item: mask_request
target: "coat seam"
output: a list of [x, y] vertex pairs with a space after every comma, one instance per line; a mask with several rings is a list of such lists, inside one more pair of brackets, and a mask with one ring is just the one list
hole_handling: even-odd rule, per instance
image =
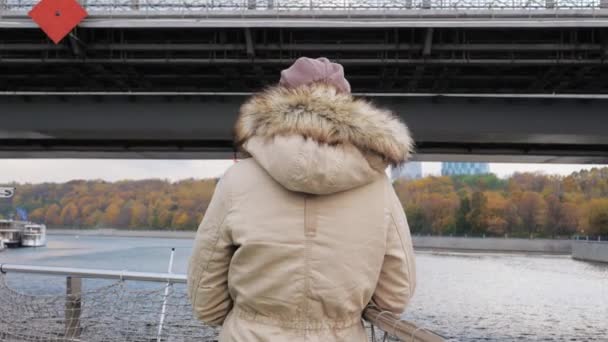
[[314, 195], [304, 194], [305, 222], [305, 271], [306, 275], [305, 282], [305, 305], [304, 309], [305, 315], [305, 330], [313, 330], [312, 322], [310, 320], [312, 291], [311, 287], [312, 283], [312, 257], [313, 239], [316, 235], [316, 231], [318, 223], [316, 218], [317, 212], [317, 206], [313, 199], [315, 199]]
[[[225, 219], [224, 218], [218, 226], [219, 227], [216, 232], [217, 236], [213, 245], [209, 258], [205, 264], [204, 267], [199, 266], [198, 278], [196, 290], [197, 290], [202, 287], [201, 286], [204, 274], [206, 273], [212, 260], [214, 255], [215, 255], [217, 246], [221, 236], [221, 226], [223, 223]], [[193, 294], [193, 302], [196, 302], [197, 294], [198, 291], [194, 291]]]
[[307, 224], [308, 224], [308, 211], [307, 213], [308, 207], [307, 208], [308, 200], [308, 196], [307, 194], [304, 200], [305, 216], [305, 278], [305, 292], [304, 315], [305, 319], [304, 330], [307, 331], [309, 330], [309, 326], [308, 322], [310, 313], [310, 300], [311, 292], [310, 294], [311, 268], [310, 261], [312, 252], [311, 237], [309, 236]]
[[[405, 250], [405, 246], [402, 234], [391, 210], [390, 216], [391, 214], [391, 219], [400, 241], [401, 245], [401, 251], [403, 252], [405, 261], [406, 263], [406, 268], [408, 275], [408, 283], [412, 283], [410, 277], [412, 272], [411, 271], [411, 262], [410, 258], [408, 254]], [[411, 284], [407, 284], [409, 285], [409, 291], [408, 298], [411, 298], [412, 294], [411, 288]]]
[[[230, 211], [232, 198], [230, 191], [227, 189], [227, 195], [228, 197], [226, 205], [228, 208], [224, 216], [217, 226], [216, 232], [217, 236], [216, 236], [214, 244], [212, 246], [211, 252], [207, 261], [204, 266], [199, 264], [198, 270], [199, 268], [197, 285], [193, 292], [193, 303], [196, 303], [197, 294], [203, 280], [203, 276], [207, 271], [216, 252], [217, 246], [222, 235], [222, 232], [224, 228], [224, 223], [226, 220]], [[199, 257], [203, 257], [200, 254]]]

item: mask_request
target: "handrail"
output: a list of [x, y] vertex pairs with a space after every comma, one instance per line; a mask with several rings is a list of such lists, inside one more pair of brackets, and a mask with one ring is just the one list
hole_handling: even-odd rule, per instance
[[145, 281], [158, 282], [181, 283], [186, 283], [186, 275], [184, 274], [141, 272], [97, 269], [60, 267], [42, 266], [19, 265], [13, 264], [0, 264], [0, 272], [3, 273], [11, 272], [47, 275], [68, 276], [84, 278], [94, 278], [109, 279], [126, 280]]
[[401, 341], [414, 342], [443, 342], [446, 340], [443, 337], [427, 329], [418, 326], [411, 322], [400, 319], [400, 317], [390, 312], [382, 311], [376, 307], [372, 306], [368, 306], [365, 310], [363, 314], [364, 319], [368, 321], [389, 334], [397, 338]]
[[[0, 273], [4, 274], [9, 272], [71, 277], [84, 278], [108, 279], [159, 282], [178, 283], [186, 283], [187, 278], [185, 274], [125, 271], [100, 269], [80, 268], [24, 265], [10, 264], [0, 264]], [[419, 327], [411, 322], [401, 320], [398, 316], [388, 312], [384, 312], [373, 306], [368, 306], [363, 313], [363, 318], [372, 324], [390, 335], [398, 338], [402, 341], [413, 342], [443, 342], [446, 340], [442, 336], [423, 328]]]

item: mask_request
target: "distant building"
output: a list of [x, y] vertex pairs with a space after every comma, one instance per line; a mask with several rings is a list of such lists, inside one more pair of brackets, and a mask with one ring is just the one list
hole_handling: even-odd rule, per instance
[[459, 162], [443, 162], [442, 165], [441, 172], [442, 176], [467, 175], [473, 175], [486, 174], [490, 173], [489, 164], [487, 163], [460, 162]]
[[396, 167], [391, 169], [391, 178], [393, 181], [399, 179], [417, 179], [422, 177], [422, 166], [421, 162], [409, 162]]

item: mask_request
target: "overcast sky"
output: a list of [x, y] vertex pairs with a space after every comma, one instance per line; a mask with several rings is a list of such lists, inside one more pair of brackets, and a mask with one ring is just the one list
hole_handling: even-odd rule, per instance
[[[207, 178], [220, 176], [234, 162], [230, 160], [111, 160], [89, 159], [0, 159], [0, 183], [16, 182], [23, 183], [64, 182], [75, 179], [100, 179], [108, 181], [113, 181], [129, 179], [138, 179], [159, 178], [173, 181], [188, 178]], [[598, 165], [585, 165], [533, 164], [491, 163], [490, 170], [503, 178], [516, 172], [538, 171], [550, 174], [559, 174], [566, 175], [578, 170], [598, 167]], [[423, 173], [439, 175], [440, 171], [440, 163], [426, 162], [423, 165]]]

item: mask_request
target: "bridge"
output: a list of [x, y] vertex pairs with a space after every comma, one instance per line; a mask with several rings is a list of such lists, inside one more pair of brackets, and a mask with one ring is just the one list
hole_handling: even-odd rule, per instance
[[79, 157], [222, 158], [231, 155], [231, 125], [245, 96], [277, 81], [278, 73], [299, 56], [326, 56], [343, 64], [357, 94], [394, 109], [408, 122], [418, 142], [419, 160], [478, 159], [504, 161], [608, 163], [608, 139], [606, 135], [608, 104], [608, 0], [183, 0], [81, 0], [90, 15], [58, 46], [50, 42], [26, 14], [36, 2], [28, 0], [0, 0], [0, 106], [3, 121], [0, 125], [0, 157]]

